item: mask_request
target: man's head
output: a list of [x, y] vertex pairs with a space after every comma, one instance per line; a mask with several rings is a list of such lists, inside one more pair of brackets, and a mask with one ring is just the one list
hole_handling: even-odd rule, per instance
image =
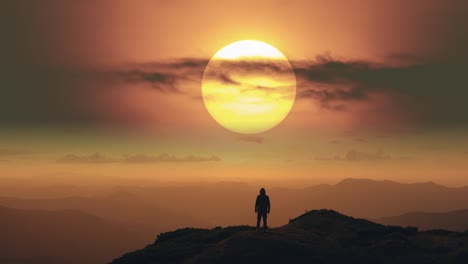
[[264, 188], [261, 188], [260, 191], [260, 195], [266, 195], [266, 192]]

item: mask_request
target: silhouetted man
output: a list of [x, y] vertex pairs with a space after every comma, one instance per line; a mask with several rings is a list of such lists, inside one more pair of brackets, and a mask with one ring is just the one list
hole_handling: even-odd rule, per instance
[[257, 196], [255, 206], [255, 211], [257, 214], [257, 232], [260, 228], [260, 223], [262, 217], [263, 219], [263, 229], [266, 230], [267, 228], [267, 214], [269, 214], [270, 210], [270, 202], [269, 198], [266, 194], [266, 192], [264, 188], [260, 188], [260, 194]]

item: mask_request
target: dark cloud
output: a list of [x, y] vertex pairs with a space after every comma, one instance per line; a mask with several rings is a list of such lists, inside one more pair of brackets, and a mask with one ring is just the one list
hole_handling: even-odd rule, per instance
[[140, 81], [150, 83], [152, 88], [165, 92], [173, 92], [180, 93], [180, 90], [176, 87], [176, 83], [177, 77], [171, 74], [167, 74], [156, 72], [148, 72], [141, 70], [133, 70], [121, 75], [125, 76], [125, 81], [132, 83]]
[[115, 158], [109, 157], [99, 153], [95, 153], [90, 155], [77, 155], [69, 154], [57, 159], [57, 163], [66, 163], [89, 164], [121, 163], [174, 163], [197, 162], [214, 162], [221, 161], [221, 158], [213, 155], [206, 157], [201, 156], [189, 155], [182, 157], [178, 157], [174, 155], [170, 155], [166, 153], [161, 154], [157, 156], [143, 154], [125, 155], [120, 158]]
[[414, 64], [398, 66], [375, 64], [370, 62], [354, 61], [340, 61], [327, 58], [305, 67], [299, 67], [295, 69], [297, 77], [302, 80], [298, 93], [298, 98], [310, 98], [318, 101], [325, 108], [333, 110], [348, 110], [347, 105], [351, 102], [371, 102], [373, 94], [383, 95], [389, 98], [393, 109], [403, 112], [419, 115], [422, 122], [437, 123], [447, 123], [468, 124], [468, 109], [465, 105], [464, 100], [468, 95], [468, 90], [463, 88], [468, 86], [468, 80], [465, 76], [468, 64], [432, 63], [422, 64], [418, 62]]
[[[415, 116], [415, 124], [442, 125], [440, 124], [468, 125], [468, 108], [464, 99], [468, 97], [468, 78], [465, 77], [468, 64], [461, 63], [414, 61], [410, 64], [379, 64], [367, 61], [352, 61], [338, 60], [328, 57], [319, 57], [315, 60], [307, 62], [292, 62], [297, 80], [297, 99], [314, 101], [324, 109], [331, 111], [352, 112], [354, 103], [367, 104], [380, 104], [374, 100], [376, 95], [387, 98], [387, 104], [372, 114], [385, 116], [386, 112], [401, 115]], [[199, 90], [190, 90], [200, 85], [207, 59], [181, 59], [170, 61], [127, 65], [123, 69], [91, 70], [83, 71], [79, 69], [13, 67], [4, 81], [5, 90], [0, 100], [0, 119], [2, 123], [29, 123], [33, 122], [50, 123], [99, 123], [103, 117], [95, 113], [100, 107], [98, 99], [105, 96], [90, 96], [97, 91], [111, 94], [113, 89], [102, 88], [120, 82], [131, 84], [144, 84], [163, 93], [172, 93], [200, 99]], [[232, 85], [240, 85], [239, 81], [228, 74], [229, 69], [241, 69], [246, 74], [255, 69], [278, 75], [285, 74], [285, 69], [262, 63], [231, 62], [222, 64], [228, 69], [215, 78], [220, 81]], [[270, 87], [260, 87], [251, 88], [265, 90]]]
[[240, 85], [240, 82], [234, 80], [229, 76], [226, 74], [221, 74], [219, 77], [222, 81], [224, 84], [235, 85]]
[[327, 109], [340, 111], [345, 110], [344, 106], [339, 107], [337, 106], [332, 107], [329, 103], [339, 101], [337, 102], [365, 100], [369, 97], [362, 91], [355, 90], [348, 87], [343, 88], [339, 87], [328, 86], [318, 85], [314, 85], [313, 81], [310, 83], [306, 82], [299, 85], [298, 94], [298, 98], [304, 98], [313, 99], [320, 102], [322, 107]]
[[239, 141], [253, 143], [262, 144], [264, 141], [264, 137], [260, 136], [252, 135], [240, 135], [236, 137], [236, 140]]
[[[376, 52], [393, 52], [387, 57], [388, 64], [381, 64], [365, 61], [353, 61], [324, 57], [309, 62], [293, 62], [298, 79], [298, 98], [316, 101], [324, 109], [331, 111], [353, 111], [352, 104], [371, 102], [375, 93], [383, 94], [391, 99], [391, 107], [398, 110], [400, 114], [419, 115], [415, 123], [468, 125], [468, 111], [464, 101], [468, 94], [466, 74], [468, 53], [467, 1], [380, 1], [373, 12], [358, 13], [357, 17], [367, 17], [377, 25], [356, 29], [364, 34], [355, 37], [370, 37], [362, 42], [376, 48], [368, 53], [372, 56]], [[0, 123], [38, 124], [45, 125], [71, 123], [101, 124], [110, 117], [97, 114], [106, 102], [98, 101], [95, 94], [82, 90], [102, 90], [108, 83], [88, 83], [93, 77], [82, 73], [82, 69], [67, 69], [74, 65], [109, 65], [123, 58], [115, 55], [123, 50], [117, 47], [109, 47], [121, 37], [137, 34], [139, 30], [128, 32], [115, 23], [124, 21], [116, 15], [122, 12], [120, 5], [105, 1], [96, 1], [92, 4], [79, 1], [55, 1], [4, 1], [1, 8], [2, 40], [0, 71], [2, 77], [0, 103]], [[133, 64], [123, 69], [105, 69], [101, 74], [130, 83], [146, 83], [150, 87], [159, 91], [187, 94], [192, 98], [200, 98], [199, 94], [192, 94], [186, 90], [185, 82], [199, 82], [208, 59], [183, 59], [165, 62]], [[285, 70], [271, 65], [224, 63], [223, 67], [237, 69], [247, 72], [260, 67], [273, 75]], [[225, 75], [225, 81], [237, 81], [231, 76]], [[108, 89], [104, 92], [111, 95], [114, 90]], [[109, 96], [101, 96], [107, 101]]]
[[406, 93], [411, 94], [420, 94], [421, 90], [426, 88], [426, 93], [437, 93], [440, 89], [433, 90], [428, 88], [440, 88], [441, 85], [466, 83], [463, 77], [466, 68], [464, 64], [455, 64], [431, 63], [421, 64], [417, 62], [411, 65], [396, 66], [376, 64], [371, 62], [359, 61], [341, 61], [328, 58], [319, 58], [317, 61], [306, 67], [294, 69], [297, 75], [313, 83], [339, 85], [345, 85], [344, 90], [337, 90], [329, 96], [331, 100], [335, 99], [348, 100], [362, 100], [368, 98], [366, 95], [368, 90], [377, 91], [389, 91]]
[[[468, 95], [468, 80], [465, 76], [468, 64], [457, 63], [429, 62], [413, 61], [412, 64], [396, 65], [379, 64], [367, 61], [352, 61], [338, 60], [328, 57], [318, 57], [315, 61], [307, 62], [293, 62], [295, 74], [298, 80], [297, 91], [297, 98], [316, 101], [322, 108], [333, 111], [352, 111], [351, 103], [358, 102], [371, 104], [375, 94], [387, 97], [390, 105], [384, 110], [401, 114], [406, 113], [417, 116], [420, 122], [428, 124], [439, 123], [468, 124], [468, 109], [465, 105], [464, 100]], [[200, 82], [207, 60], [190, 60], [186, 63], [182, 62], [162, 64], [163, 63], [145, 64], [145, 70], [122, 72], [124, 78], [133, 81], [145, 82], [164, 91], [183, 92], [178, 85], [183, 81], [189, 81]], [[233, 85], [240, 85], [239, 81], [228, 75], [229, 69], [240, 69], [247, 74], [252, 70], [259, 70], [266, 71], [272, 74], [285, 74], [285, 69], [259, 62], [236, 62], [231, 61], [221, 64], [226, 70], [214, 77], [222, 83]], [[251, 87], [259, 90], [265, 87]], [[164, 85], [164, 89], [159, 85]]]
[[205, 73], [204, 76], [206, 78], [210, 78], [215, 79], [220, 83], [227, 85], [229, 85], [238, 86], [242, 84], [240, 82], [235, 80], [225, 72], [212, 72], [208, 73]]
[[[193, 59], [187, 58], [185, 59], [173, 60], [169, 61], [137, 64], [129, 65], [128, 69], [124, 69], [112, 72], [113, 76], [130, 83], [147, 83], [153, 88], [163, 92], [168, 92], [183, 93], [181, 87], [183, 82], [200, 82], [203, 74], [203, 71], [209, 61], [205, 59]], [[236, 83], [228, 76], [223, 74], [222, 78], [227, 82]]]
[[[204, 72], [209, 60], [203, 59], [194, 59], [187, 58], [176, 60], [137, 64], [130, 65], [125, 69], [112, 72], [116, 77], [130, 82], [154, 84], [179, 85], [184, 81], [191, 82], [189, 81], [200, 82], [203, 77], [210, 79], [215, 79], [220, 83], [232, 85], [240, 85], [242, 83], [228, 73], [233, 71], [238, 75], [247, 76], [253, 73], [258, 73], [276, 75], [290, 73], [289, 63], [276, 61], [273, 63], [261, 61], [246, 61], [220, 60], [210, 63], [210, 67], [214, 69], [222, 69], [222, 71], [210, 71]], [[262, 90], [274, 88], [261, 86], [255, 86], [251, 88], [256, 88]]]
[[254, 72], [261, 72], [267, 74], [290, 73], [290, 63], [283, 61], [274, 61], [250, 60], [218, 60], [210, 62], [210, 67], [217, 69], [226, 69], [226, 72], [232, 71], [243, 74], [248, 74]]
[[124, 67], [115, 67], [103, 68], [87, 66], [65, 66], [36, 63], [32, 64], [20, 63], [12, 63], [8, 65], [0, 64], [2, 93], [0, 97], [0, 124], [57, 125], [72, 125], [76, 124], [99, 125], [106, 125], [116, 119], [107, 113], [111, 107], [112, 97], [116, 95], [116, 90], [124, 85], [143, 84], [162, 93], [171, 93], [188, 94], [192, 92], [182, 88], [186, 82], [200, 82], [206, 60], [186, 59], [188, 60], [175, 60], [158, 63], [129, 64]]

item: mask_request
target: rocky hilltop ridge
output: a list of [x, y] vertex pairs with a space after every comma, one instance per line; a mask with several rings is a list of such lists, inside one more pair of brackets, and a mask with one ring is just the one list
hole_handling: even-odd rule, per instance
[[434, 230], [419, 232], [417, 228], [412, 227], [386, 226], [362, 219], [358, 219], [344, 215], [332, 210], [313, 210], [291, 220], [288, 224], [281, 227], [271, 229], [267, 232], [256, 232], [254, 228], [249, 226], [235, 226], [223, 228], [219, 227], [210, 229], [186, 228], [160, 234], [154, 243], [149, 245], [142, 249], [124, 255], [114, 260], [112, 264], [186, 263], [324, 263], [328, 264], [341, 263], [468, 263], [468, 232], [461, 233], [442, 230]]

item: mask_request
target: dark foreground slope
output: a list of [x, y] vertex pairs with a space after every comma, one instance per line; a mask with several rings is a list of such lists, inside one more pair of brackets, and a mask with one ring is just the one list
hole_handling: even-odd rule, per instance
[[324, 263], [328, 264], [341, 263], [468, 263], [468, 233], [459, 233], [444, 231], [434, 231], [418, 232], [416, 228], [389, 227], [364, 220], [346, 216], [330, 210], [318, 210], [309, 212], [295, 219], [291, 220], [289, 224], [282, 227], [273, 229], [266, 233], [254, 231], [252, 227], [244, 226], [210, 229], [201, 229], [187, 228], [161, 234], [154, 243], [145, 248], [125, 255], [113, 261], [112, 264], [187, 263]]

